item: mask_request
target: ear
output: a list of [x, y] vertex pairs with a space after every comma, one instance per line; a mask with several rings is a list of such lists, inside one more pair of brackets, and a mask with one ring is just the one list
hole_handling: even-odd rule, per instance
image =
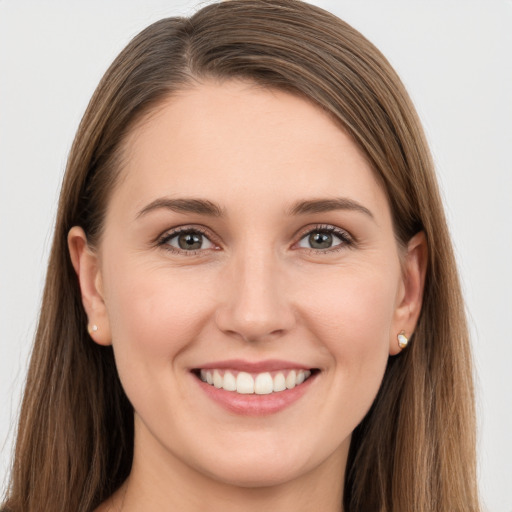
[[411, 238], [407, 245], [407, 248], [402, 267], [402, 281], [397, 299], [397, 304], [394, 315], [390, 337], [390, 347], [389, 351], [390, 355], [395, 355], [401, 351], [397, 337], [400, 332], [404, 331], [407, 338], [411, 337], [415, 329], [421, 310], [422, 305], [426, 271], [428, 262], [428, 250], [426, 238], [424, 232], [420, 232]]
[[75, 226], [68, 232], [68, 246], [72, 263], [78, 278], [81, 292], [82, 302], [88, 318], [89, 330], [90, 337], [97, 343], [106, 346], [111, 344], [111, 335], [110, 326], [103, 294], [103, 285], [101, 272], [98, 255], [89, 247], [85, 233], [81, 227]]

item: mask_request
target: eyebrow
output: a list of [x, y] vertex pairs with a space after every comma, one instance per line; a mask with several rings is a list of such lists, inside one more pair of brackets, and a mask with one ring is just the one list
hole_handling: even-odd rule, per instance
[[[161, 209], [165, 209], [181, 213], [194, 213], [214, 217], [224, 217], [224, 210], [218, 205], [211, 201], [202, 199], [186, 198], [174, 199], [163, 197], [155, 200], [146, 206], [137, 214], [137, 219], [153, 211]], [[374, 217], [370, 210], [354, 200], [347, 198], [336, 198], [332, 199], [316, 199], [300, 201], [294, 204], [288, 211], [288, 215], [292, 216], [319, 213], [340, 210], [348, 210], [361, 212], [373, 219]]]
[[369, 209], [352, 199], [340, 197], [342, 198], [324, 199], [316, 199], [297, 202], [293, 205], [289, 211], [289, 215], [300, 215], [326, 212], [340, 210], [349, 210], [363, 213], [373, 219], [375, 218]]
[[171, 210], [180, 213], [195, 213], [215, 217], [220, 217], [224, 215], [223, 209], [211, 201], [200, 199], [190, 199], [186, 198], [176, 199], [162, 197], [155, 200], [146, 206], [137, 214], [137, 219], [155, 210], [164, 209]]

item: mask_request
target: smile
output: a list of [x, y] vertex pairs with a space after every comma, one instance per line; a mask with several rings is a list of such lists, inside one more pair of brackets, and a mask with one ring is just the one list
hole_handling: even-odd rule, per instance
[[238, 359], [231, 359], [203, 364], [191, 369], [191, 373], [205, 395], [226, 410], [237, 415], [246, 416], [259, 416], [278, 413], [283, 411], [297, 402], [313, 388], [321, 373], [320, 368], [313, 368], [296, 362], [274, 359], [254, 362]]
[[250, 373], [242, 371], [217, 369], [202, 369], [197, 373], [202, 381], [216, 388], [245, 395], [266, 395], [290, 390], [304, 383], [311, 375], [311, 370], [295, 369], [269, 372], [255, 373]]

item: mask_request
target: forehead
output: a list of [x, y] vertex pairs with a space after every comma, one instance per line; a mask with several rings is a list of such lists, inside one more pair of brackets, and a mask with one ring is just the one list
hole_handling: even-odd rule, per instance
[[205, 83], [184, 90], [167, 99], [133, 128], [125, 141], [121, 182], [111, 201], [140, 207], [159, 196], [175, 196], [204, 197], [220, 202], [256, 201], [262, 197], [272, 197], [279, 203], [293, 202], [297, 196], [336, 196], [350, 194], [354, 200], [370, 202], [382, 201], [384, 195], [372, 169], [359, 148], [331, 117], [319, 107], [300, 97], [286, 92], [266, 89], [249, 82], [229, 81], [221, 83]]

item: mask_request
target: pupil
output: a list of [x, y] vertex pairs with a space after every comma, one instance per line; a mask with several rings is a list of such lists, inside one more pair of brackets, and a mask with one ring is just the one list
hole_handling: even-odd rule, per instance
[[202, 244], [202, 235], [193, 233], [186, 233], [179, 235], [178, 240], [179, 245], [181, 249], [187, 250], [191, 250], [200, 249]]
[[320, 249], [324, 249], [332, 247], [332, 235], [328, 233], [314, 233], [309, 236], [309, 240], [311, 248]]

